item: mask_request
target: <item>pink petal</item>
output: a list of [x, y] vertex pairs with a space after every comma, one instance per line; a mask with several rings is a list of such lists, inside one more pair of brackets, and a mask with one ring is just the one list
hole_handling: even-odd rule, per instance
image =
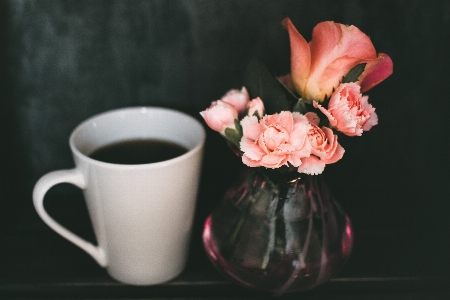
[[251, 116], [255, 115], [255, 112], [258, 116], [258, 118], [262, 118], [264, 114], [265, 110], [263, 101], [259, 98], [261, 97], [256, 97], [258, 98], [253, 99], [247, 103], [247, 108], [248, 110], [247, 115]]
[[[304, 148], [309, 146], [307, 145], [306, 144], [308, 131], [310, 130], [311, 126], [310, 124], [296, 124], [294, 130], [290, 135], [290, 138], [289, 143], [294, 146], [296, 150], [301, 150]], [[305, 151], [309, 151], [309, 148], [305, 149], [303, 150]]]
[[288, 161], [293, 167], [299, 167], [301, 163], [301, 161], [300, 157], [299, 157], [295, 155], [290, 155]]
[[336, 116], [337, 124], [336, 126], [338, 130], [349, 136], [361, 136], [363, 131], [357, 120], [355, 111], [356, 111], [358, 107], [348, 108], [348, 103], [344, 101], [336, 103], [335, 110], [336, 112], [340, 112], [335, 114]]
[[326, 155], [320, 158], [327, 160], [331, 158], [334, 154], [338, 145], [337, 138], [337, 137], [330, 128], [324, 126], [321, 128], [324, 133], [326, 137], [327, 142], [324, 146], [325, 153]]
[[351, 69], [358, 64], [364, 62], [364, 61], [359, 58], [349, 57], [345, 56], [339, 58], [335, 60], [326, 67], [321, 75], [317, 81], [318, 90], [320, 87], [321, 96], [325, 97], [326, 96], [330, 97], [333, 91], [333, 88], [338, 86], [344, 76], [346, 76]]
[[334, 133], [333, 132], [330, 128], [323, 126], [321, 129], [324, 133], [326, 137], [329, 141], [333, 141], [335, 137]]
[[263, 119], [265, 125], [268, 126], [276, 124], [281, 126], [284, 127], [287, 132], [291, 132], [293, 130], [293, 126], [294, 122], [292, 114], [290, 111], [281, 111], [280, 113], [271, 115], [266, 115]]
[[242, 162], [246, 165], [250, 167], [260, 167], [261, 165], [259, 160], [253, 160], [249, 158], [244, 154], [242, 157]]
[[244, 137], [244, 138], [241, 139], [240, 146], [240, 150], [249, 158], [253, 160], [261, 160], [264, 155], [266, 154], [255, 142], [248, 139]]
[[223, 96], [221, 100], [234, 106], [240, 115], [245, 110], [246, 106], [250, 99], [249, 96], [248, 92], [244, 86], [240, 91], [235, 89], [229, 91]]
[[363, 92], [367, 91], [373, 87], [381, 82], [388, 77], [393, 73], [393, 63], [390, 57], [386, 54], [380, 53], [377, 58], [372, 60], [367, 64], [363, 73], [360, 78], [361, 91]]
[[287, 154], [292, 152], [296, 150], [294, 146], [290, 144], [282, 144], [277, 147], [277, 148], [274, 152], [278, 153], [279, 154]]
[[282, 23], [287, 27], [289, 35], [290, 40], [291, 56], [291, 73], [292, 83], [298, 91], [303, 91], [307, 81], [309, 74], [310, 67], [311, 63], [311, 55], [310, 48], [307, 42], [301, 34], [297, 30], [289, 18], [285, 18]]
[[286, 163], [288, 156], [286, 155], [278, 155], [273, 153], [269, 153], [263, 157], [261, 161], [261, 165], [268, 168], [277, 168], [281, 166]]
[[313, 105], [314, 107], [319, 109], [328, 119], [330, 123], [331, 126], [335, 127], [337, 124], [337, 120], [332, 116], [328, 110], [327, 110], [322, 106], [315, 101], [314, 100]]
[[[348, 26], [330, 21], [320, 23], [313, 29], [312, 41], [310, 42], [311, 58], [311, 68], [308, 80], [311, 85], [306, 88], [310, 94], [308, 98], [316, 99], [320, 100], [326, 93], [331, 93], [331, 89], [337, 84], [342, 77], [342, 74], [346, 74], [359, 61], [372, 59], [376, 57], [375, 49], [369, 37], [362, 32], [355, 26]], [[333, 72], [338, 69], [340, 70], [338, 74]], [[330, 71], [325, 70], [330, 66]]]
[[[320, 119], [316, 113], [312, 112], [309, 112], [305, 114], [305, 116], [311, 124], [318, 125], [319, 125], [320, 121]], [[314, 103], [316, 103], [315, 101]]]
[[302, 135], [294, 138], [292, 138], [290, 143], [295, 147], [295, 155], [302, 157], [305, 157], [309, 155], [311, 150], [311, 146], [306, 134]]
[[333, 156], [324, 161], [324, 163], [329, 164], [335, 163], [336, 162], [342, 158], [344, 154], [345, 150], [341, 145], [337, 143], [337, 141], [336, 140], [337, 145], [336, 149], [334, 152]]
[[326, 164], [321, 161], [316, 157], [311, 155], [310, 157], [304, 158], [302, 160], [302, 164], [299, 166], [298, 171], [299, 173], [303, 173], [311, 175], [316, 175], [320, 174], [324, 171], [325, 165]]
[[259, 123], [258, 117], [254, 116], [247, 116], [242, 119], [240, 123], [242, 127], [243, 131], [243, 136], [248, 139], [255, 141], [258, 137], [262, 131], [262, 127]]
[[284, 130], [282, 130], [284, 128], [280, 128], [281, 130], [278, 130], [275, 125], [274, 127], [271, 127], [265, 131], [264, 131], [263, 135], [264, 143], [268, 149], [273, 150], [275, 150], [278, 146], [287, 142], [289, 138], [289, 134]]
[[341, 159], [343, 156], [345, 151], [343, 147], [338, 143], [337, 139], [337, 135], [334, 135], [333, 131], [330, 129], [326, 127], [322, 127], [322, 129], [325, 133], [332, 146], [335, 149], [330, 149], [330, 153], [333, 154], [325, 160], [324, 159], [324, 163], [329, 164], [334, 163]]
[[220, 100], [218, 100], [211, 103], [211, 106], [204, 111], [200, 112], [200, 114], [204, 119], [208, 126], [212, 129], [224, 135], [225, 128], [235, 128], [234, 121], [238, 118], [238, 114], [234, 106]]
[[311, 153], [312, 148], [310, 143], [308, 142], [310, 141], [305, 140], [305, 144], [302, 148], [297, 150], [292, 154], [290, 155], [296, 156], [300, 158], [303, 158], [308, 157]]
[[362, 128], [363, 131], [368, 131], [374, 126], [378, 124], [378, 117], [376, 113], [373, 113], [369, 119], [365, 122]]
[[313, 29], [312, 40], [310, 44], [312, 59], [311, 69], [319, 68], [323, 69], [322, 65], [326, 66], [341, 57], [356, 57], [362, 59], [373, 59], [377, 55], [375, 49], [369, 37], [361, 31], [356, 26], [348, 26], [330, 21], [320, 23]]

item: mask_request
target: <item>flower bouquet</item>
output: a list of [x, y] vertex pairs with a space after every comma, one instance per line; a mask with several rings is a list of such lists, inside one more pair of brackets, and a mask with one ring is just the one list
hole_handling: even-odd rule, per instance
[[231, 90], [205, 110], [200, 113], [209, 127], [223, 136], [231, 147], [241, 158], [244, 165], [248, 167], [234, 186], [229, 189], [220, 205], [206, 221], [203, 237], [208, 256], [217, 268], [238, 283], [249, 288], [280, 293], [306, 290], [314, 287], [330, 278], [344, 265], [351, 251], [353, 238], [350, 220], [331, 195], [319, 176], [328, 164], [335, 163], [344, 156], [344, 148], [338, 143], [338, 135], [360, 136], [378, 123], [377, 113], [364, 93], [391, 75], [393, 71], [393, 63], [388, 55], [376, 52], [370, 38], [354, 26], [349, 26], [329, 21], [320, 23], [313, 29], [312, 40], [308, 43], [294, 26], [290, 19], [286, 18], [282, 23], [289, 35], [291, 54], [291, 69], [289, 74], [277, 77], [258, 59], [251, 59], [244, 73], [244, 87]]

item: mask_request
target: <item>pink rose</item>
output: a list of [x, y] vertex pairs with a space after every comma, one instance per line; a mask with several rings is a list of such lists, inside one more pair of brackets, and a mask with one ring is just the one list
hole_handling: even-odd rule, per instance
[[220, 133], [224, 136], [225, 128], [236, 128], [234, 123], [237, 118], [238, 120], [238, 112], [234, 106], [221, 100], [216, 101], [212, 102], [211, 106], [204, 111], [200, 112], [200, 114], [204, 119], [206, 123], [211, 129]]
[[355, 83], [346, 83], [340, 85], [332, 95], [327, 110], [316, 102], [313, 103], [315, 107], [320, 109], [328, 118], [331, 126], [349, 136], [361, 136], [363, 131], [367, 131], [379, 122], [374, 107], [368, 103], [368, 96], [362, 96], [359, 85]]
[[258, 97], [252, 100], [247, 103], [247, 110], [248, 108], [247, 114], [248, 116], [252, 116], [256, 114], [259, 119], [264, 115], [265, 111], [264, 104], [262, 100]]
[[257, 167], [262, 166], [268, 168], [278, 168], [289, 164], [297, 168], [301, 163], [301, 159], [310, 155], [311, 145], [308, 141], [307, 134], [311, 127], [306, 117], [297, 112], [283, 111], [278, 114], [270, 115], [266, 115], [260, 120], [255, 116], [247, 116], [242, 119], [241, 123], [243, 131], [243, 136], [240, 143], [240, 148], [243, 153], [242, 160], [245, 165], [252, 167]]
[[322, 102], [326, 96], [330, 96], [334, 88], [338, 86], [343, 77], [347, 75], [352, 68], [361, 63], [367, 63], [364, 71], [359, 78], [363, 93], [388, 77], [393, 71], [393, 62], [387, 54], [377, 54], [370, 38], [354, 26], [348, 26], [330, 21], [320, 23], [313, 29], [312, 39], [308, 44], [289, 19], [285, 18], [284, 23], [289, 32], [291, 51], [291, 72], [292, 82], [296, 90], [305, 100]]
[[234, 106], [239, 114], [242, 114], [245, 110], [250, 99], [248, 92], [244, 86], [240, 91], [236, 89], [231, 90], [226, 93], [222, 98], [221, 100]]
[[310, 157], [300, 159], [302, 162], [298, 169], [298, 172], [313, 175], [317, 175], [322, 173], [326, 165], [333, 163], [341, 159], [345, 151], [341, 145], [337, 141], [337, 137], [330, 128], [326, 127], [318, 128], [319, 119], [315, 113], [310, 112], [305, 115], [311, 123], [311, 128], [308, 132], [308, 139], [312, 148]]

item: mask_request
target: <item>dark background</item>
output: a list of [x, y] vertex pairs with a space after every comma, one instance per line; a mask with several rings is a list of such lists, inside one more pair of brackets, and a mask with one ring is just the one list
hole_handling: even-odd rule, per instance
[[[279, 25], [284, 17], [289, 17], [308, 41], [315, 23], [328, 20], [355, 25], [371, 37], [377, 51], [389, 54], [394, 63], [394, 74], [369, 92], [369, 100], [377, 109], [379, 124], [361, 137], [339, 139], [346, 150], [343, 160], [326, 168], [324, 175], [332, 190], [353, 221], [356, 233], [360, 231], [399, 231], [425, 233], [429, 238], [426, 247], [447, 253], [450, 239], [449, 220], [449, 133], [450, 1], [350, 1], [318, 0], [254, 1], [246, 0], [224, 1], [195, 0], [175, 1], [10, 1], [0, 1], [0, 234], [49, 230], [38, 217], [32, 205], [31, 194], [33, 186], [39, 177], [52, 170], [73, 167], [68, 138], [73, 128], [87, 117], [114, 108], [142, 105], [172, 107], [199, 118], [198, 113], [231, 88], [240, 88], [245, 64], [250, 57], [257, 54], [279, 75], [289, 72], [289, 48], [287, 32]], [[241, 164], [226, 147], [224, 141], [219, 135], [209, 130], [197, 218], [201, 222], [238, 170]], [[80, 192], [71, 186], [60, 186], [50, 192], [61, 199], [60, 208], [64, 209], [63, 198]], [[75, 209], [65, 212], [69, 215], [77, 213]]]

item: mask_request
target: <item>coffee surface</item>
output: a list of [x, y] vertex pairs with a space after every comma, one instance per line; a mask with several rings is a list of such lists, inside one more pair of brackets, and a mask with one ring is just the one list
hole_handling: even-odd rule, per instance
[[129, 140], [113, 143], [96, 149], [89, 157], [96, 160], [109, 163], [118, 164], [124, 164], [129, 165], [153, 163], [168, 160], [180, 156], [188, 151], [185, 147], [169, 141], [149, 139], [140, 139], [138, 140]]

